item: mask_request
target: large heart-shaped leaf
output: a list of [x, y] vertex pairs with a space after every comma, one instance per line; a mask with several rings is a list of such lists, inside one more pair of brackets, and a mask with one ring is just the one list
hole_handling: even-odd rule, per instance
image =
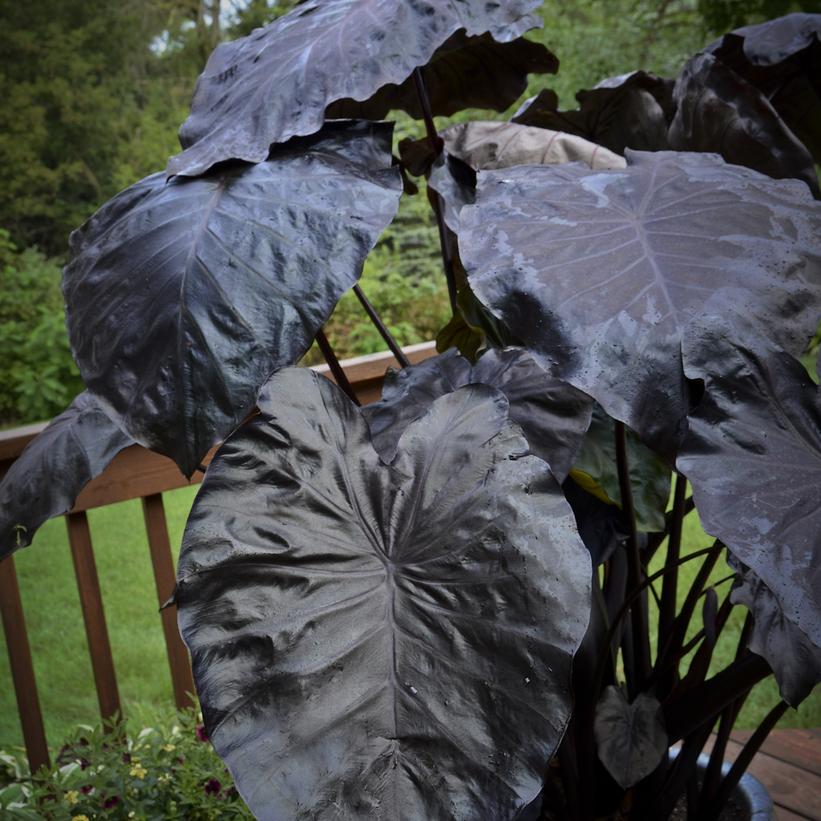
[[[626, 436], [628, 464], [637, 526], [643, 532], [662, 531], [665, 526], [665, 513], [669, 499], [671, 479], [671, 469], [668, 463], [644, 444], [632, 431], [628, 430]], [[597, 403], [593, 410], [590, 427], [583, 439], [574, 467], [591, 477], [604, 491], [608, 498], [620, 504], [621, 498], [617, 467], [615, 439], [615, 424]]]
[[608, 772], [623, 789], [629, 789], [656, 769], [667, 753], [668, 739], [662, 719], [661, 706], [658, 700], [649, 694], [640, 693], [631, 704], [619, 687], [611, 685], [606, 687], [596, 707], [594, 730], [598, 755]]
[[[466, 98], [471, 104], [510, 105], [523, 90], [528, 69], [555, 71], [558, 61], [539, 45], [518, 43], [515, 49], [496, 50], [486, 38], [479, 41], [470, 38], [488, 34], [501, 43], [508, 43], [539, 23], [531, 13], [538, 4], [537, 0], [519, 0], [492, 4], [481, 0], [435, 3], [425, 0], [309, 0], [272, 23], [235, 42], [220, 45], [211, 56], [197, 85], [190, 115], [179, 133], [184, 151], [169, 161], [169, 174], [199, 175], [221, 160], [236, 159], [258, 162], [266, 158], [270, 144], [284, 142], [293, 136], [312, 134], [322, 127], [327, 115], [381, 118], [391, 107], [408, 103], [409, 86], [377, 95], [373, 105], [364, 104], [386, 85], [402, 86], [416, 68], [427, 65], [442, 47], [430, 76], [434, 101], [446, 107], [436, 113], [453, 113], [452, 103], [472, 84]], [[471, 62], [485, 65], [477, 82], [466, 83], [458, 53], [466, 46], [476, 50]], [[328, 106], [342, 100], [363, 101], [353, 108], [344, 104], [326, 113]]]
[[773, 20], [735, 30], [707, 47], [706, 51], [713, 54], [737, 75], [760, 91], [791, 130], [809, 150], [816, 162], [821, 162], [821, 14], [809, 14], [795, 13]]
[[512, 348], [501, 351], [489, 350], [473, 364], [453, 350], [402, 370], [389, 372], [383, 385], [381, 401], [365, 407], [363, 413], [370, 426], [374, 446], [387, 462], [393, 460], [400, 437], [411, 422], [425, 414], [435, 399], [470, 384], [485, 384], [500, 390], [509, 402], [511, 419], [521, 426], [533, 453], [548, 462], [554, 474], [561, 483], [566, 477], [590, 422], [592, 402], [589, 397], [546, 372], [527, 351]]
[[728, 161], [749, 167], [775, 178], [796, 178], [805, 181], [816, 196], [820, 193], [813, 160], [806, 148], [790, 130], [764, 95], [712, 55], [704, 53], [695, 56], [685, 66], [676, 83], [674, 94], [677, 110], [669, 130], [670, 146], [676, 149], [719, 153]]
[[795, 354], [802, 352], [818, 321], [821, 287], [821, 251], [817, 242], [821, 209], [802, 182], [772, 180], [745, 168], [727, 165], [713, 155], [629, 152], [626, 170], [597, 172], [580, 165], [525, 167], [480, 173], [477, 203], [461, 210], [460, 252], [475, 295], [531, 349], [555, 364], [555, 374], [597, 399], [609, 415], [624, 422], [655, 449], [667, 455], [675, 451], [691, 401], [682, 365], [682, 346], [692, 319], [712, 309], [732, 324], [734, 315], [753, 317], [762, 323], [762, 331]]
[[821, 438], [821, 394], [800, 363], [782, 351], [771, 350], [746, 336], [728, 337], [716, 320], [705, 320], [698, 344], [689, 346], [693, 352], [687, 360], [687, 374], [706, 381], [706, 395], [689, 420], [689, 432], [676, 465], [692, 484], [695, 503], [705, 530], [723, 540], [732, 554], [755, 573], [776, 599], [786, 618], [795, 624], [817, 647], [821, 647]]
[[727, 561], [740, 575], [731, 594], [733, 603], [745, 605], [753, 614], [754, 623], [749, 645], [752, 651], [763, 656], [772, 669], [778, 684], [782, 698], [793, 707], [797, 707], [810, 693], [815, 685], [821, 682], [821, 647], [813, 643], [809, 638], [794, 622], [787, 618], [776, 597], [754, 572], [729, 556]]
[[71, 510], [79, 493], [91, 479], [103, 472], [118, 452], [133, 442], [111, 419], [95, 397], [84, 391], [28, 445], [0, 482], [0, 559], [30, 544], [36, 530], [47, 520]]
[[72, 260], [63, 278], [71, 343], [86, 385], [112, 405], [123, 428], [148, 447], [172, 457], [189, 476], [210, 446], [233, 429], [252, 409], [259, 389], [273, 371], [300, 359], [341, 296], [359, 277], [365, 257], [396, 212], [401, 191], [399, 173], [390, 167], [390, 125], [336, 122], [319, 135], [277, 149], [265, 164], [229, 167], [202, 179], [165, 181], [163, 174], [154, 174], [117, 196], [72, 235]]
[[514, 115], [513, 122], [577, 135], [621, 154], [628, 148], [639, 150], [661, 150], [667, 148], [667, 127], [673, 111], [671, 100], [672, 81], [641, 71], [604, 80], [593, 89], [579, 91], [576, 96], [581, 108], [564, 112], [558, 109], [558, 98], [554, 92], [546, 89], [541, 92]]
[[179, 568], [178, 601], [181, 630], [192, 653], [195, 678], [211, 740], [234, 774], [240, 792], [259, 819], [330, 819], [511, 818], [540, 792], [547, 760], [561, 738], [571, 709], [570, 664], [587, 626], [590, 562], [557, 483], [542, 460], [527, 454], [527, 441], [509, 421], [505, 396], [486, 386], [470, 386], [436, 399], [427, 414], [404, 430], [394, 462], [387, 466], [373, 449], [366, 421], [337, 388], [308, 370], [294, 369], [277, 373], [260, 396], [261, 415], [248, 422], [223, 445], [210, 467], [186, 529]]

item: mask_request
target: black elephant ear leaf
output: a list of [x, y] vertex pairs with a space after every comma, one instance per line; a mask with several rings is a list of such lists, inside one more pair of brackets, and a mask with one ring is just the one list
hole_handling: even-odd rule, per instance
[[805, 181], [815, 196], [821, 195], [813, 159], [808, 150], [786, 125], [770, 102], [763, 94], [710, 54], [704, 53], [697, 55], [686, 64], [676, 83], [674, 94], [677, 110], [669, 130], [670, 146], [676, 150], [720, 153], [725, 159], [754, 169], [777, 179], [794, 178]]
[[705, 49], [748, 83], [760, 91], [795, 135], [807, 148], [817, 163], [821, 161], [821, 14], [793, 13], [777, 19], [735, 30]]
[[733, 603], [746, 606], [753, 615], [753, 629], [749, 645], [750, 649], [764, 658], [773, 670], [782, 697], [790, 706], [797, 708], [821, 680], [821, 647], [815, 643], [792, 621], [786, 617], [776, 597], [754, 572], [730, 556], [728, 562], [740, 574], [731, 595]]
[[542, 92], [512, 117], [514, 123], [574, 134], [622, 155], [627, 147], [638, 150], [663, 150], [668, 148], [667, 128], [674, 109], [671, 101], [672, 81], [641, 71], [604, 80], [593, 89], [578, 91], [579, 110], [560, 111], [556, 94], [548, 89]]
[[[625, 167], [625, 161], [621, 156], [578, 136], [510, 123], [476, 121], [454, 125], [440, 133], [445, 149], [432, 165], [428, 181], [429, 186], [439, 194], [444, 204], [444, 216], [447, 226], [455, 233], [459, 233], [459, 214], [464, 206], [475, 202], [476, 171], [505, 168], [518, 165], [532, 165], [557, 164], [580, 161], [594, 169], [616, 169]], [[405, 151], [418, 165], [420, 152], [416, 145], [405, 145]]]
[[[199, 175], [217, 163], [234, 158], [258, 163], [266, 158], [270, 145], [319, 131], [326, 119], [355, 116], [379, 120], [390, 108], [409, 104], [411, 83], [407, 83], [414, 70], [433, 61], [430, 73], [434, 102], [446, 107], [433, 113], [453, 113], [452, 106], [463, 94], [470, 105], [508, 106], [523, 92], [528, 70], [555, 71], [558, 61], [544, 48], [532, 43], [510, 43], [540, 23], [531, 13], [538, 5], [537, 0], [516, 0], [498, 5], [476, 0], [439, 4], [404, 2], [400, 0], [310, 0], [266, 26], [235, 42], [222, 44], [212, 54], [198, 82], [190, 114], [179, 134], [184, 151], [169, 161], [168, 174]], [[470, 54], [461, 57], [480, 66], [490, 82], [466, 83], [459, 55], [465, 48]], [[493, 45], [490, 38], [511, 47]]]
[[714, 51], [723, 57], [721, 47], [726, 44], [727, 39], [740, 38], [742, 42], [744, 55], [752, 65], [766, 66], [777, 65], [799, 54], [808, 48], [818, 45], [821, 40], [821, 14], [802, 13], [796, 12], [768, 21], [739, 28], [715, 43], [708, 46], [708, 50]]
[[552, 364], [555, 374], [596, 399], [610, 416], [627, 424], [652, 448], [668, 458], [676, 452], [691, 399], [682, 364], [682, 347], [691, 338], [684, 333], [696, 317], [708, 312], [756, 318], [764, 334], [795, 354], [801, 354], [816, 326], [821, 300], [821, 252], [817, 239], [821, 209], [802, 182], [770, 179], [748, 169], [727, 165], [713, 155], [629, 152], [626, 170], [592, 171], [578, 164], [522, 167], [479, 173], [476, 203], [461, 209], [459, 251], [475, 296], [509, 328], [515, 329], [526, 347]]
[[500, 351], [493, 349], [485, 352], [473, 365], [453, 349], [414, 366], [389, 373], [385, 381], [381, 400], [365, 407], [362, 411], [370, 426], [375, 449], [389, 462], [394, 458], [400, 437], [411, 422], [425, 414], [435, 399], [470, 384], [484, 384], [501, 391], [509, 402], [511, 420], [520, 425], [534, 454], [547, 461], [560, 483], [567, 476], [590, 420], [592, 403], [589, 397], [562, 381], [554, 378], [525, 350], [510, 348]]
[[190, 475], [209, 448], [238, 425], [253, 408], [259, 389], [275, 369], [297, 362], [344, 292], [358, 280], [366, 256], [396, 212], [401, 191], [400, 175], [391, 165], [391, 127], [385, 124], [333, 123], [320, 134], [277, 149], [266, 163], [229, 167], [203, 178], [166, 180], [158, 173], [118, 195], [72, 236], [73, 259], [65, 271], [63, 284], [71, 343], [86, 384], [112, 406], [122, 427], [141, 443], [174, 459], [186, 475]]
[[[463, 31], [457, 31], [436, 51], [428, 64], [421, 70], [433, 115], [449, 116], [468, 107], [503, 111], [516, 101], [526, 89], [528, 73], [556, 73], [559, 60], [541, 44], [521, 38], [508, 42], [498, 42], [488, 34], [469, 36]], [[368, 99], [361, 102], [347, 99], [332, 103], [326, 111], [326, 118], [356, 118], [381, 119], [392, 110], [402, 110], [417, 118], [423, 117], [415, 82], [410, 78], [398, 85], [392, 84], [385, 86]]]
[[716, 319], [705, 318], [704, 324], [713, 331], [701, 330], [699, 345], [687, 363], [688, 375], [706, 380], [706, 394], [689, 420], [689, 430], [676, 465], [692, 484], [693, 496], [704, 529], [723, 541], [732, 555], [750, 569], [771, 594], [786, 619], [793, 623], [817, 648], [821, 647], [821, 420], [821, 395], [800, 362], [787, 354], [752, 340], [749, 335], [734, 337], [723, 330]]
[[[626, 436], [630, 481], [638, 530], [644, 532], [657, 532], [665, 529], [665, 514], [669, 498], [671, 482], [671, 468], [665, 460], [645, 445], [632, 431], [628, 430]], [[621, 500], [619, 481], [616, 468], [615, 423], [597, 403], [593, 409], [591, 424], [582, 442], [574, 467], [593, 479], [609, 498], [620, 504]]]
[[508, 420], [505, 396], [487, 386], [471, 385], [435, 400], [425, 416], [407, 426], [390, 466], [372, 449], [367, 422], [335, 386], [304, 368], [278, 372], [260, 396], [261, 412], [225, 442], [212, 463], [186, 529], [179, 568], [178, 599], [180, 627], [192, 654], [195, 679], [211, 741], [234, 775], [239, 791], [258, 818], [330, 819], [514, 818], [542, 789], [544, 767], [561, 738], [570, 712], [571, 659], [586, 629], [591, 565], [558, 485], [543, 461], [529, 454], [522, 433]]
[[596, 708], [594, 727], [594, 732], [599, 759], [616, 782], [626, 791], [654, 771], [666, 754], [668, 747], [668, 738], [662, 719], [661, 706], [658, 700], [649, 694], [641, 693], [630, 704], [621, 688], [611, 685], [606, 687]]
[[0, 482], [0, 559], [30, 544], [37, 529], [47, 520], [71, 511], [82, 489], [95, 477], [102, 473], [118, 452], [132, 444], [133, 440], [120, 430], [93, 395], [84, 391], [34, 439], [28, 445]]
[[431, 167], [427, 182], [429, 188], [438, 194], [443, 207], [443, 217], [447, 227], [454, 235], [459, 233], [459, 215], [463, 207], [475, 202], [476, 172], [465, 163], [443, 151]]
[[574, 469], [563, 483], [562, 487], [565, 497], [573, 510], [580, 536], [590, 553], [592, 563], [596, 567], [609, 559], [622, 541], [629, 537], [629, 528], [621, 510], [614, 502], [605, 499], [591, 477]]

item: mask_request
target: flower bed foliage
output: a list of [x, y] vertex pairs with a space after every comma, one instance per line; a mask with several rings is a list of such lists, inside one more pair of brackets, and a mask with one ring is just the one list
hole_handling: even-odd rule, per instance
[[97, 819], [152, 821], [176, 819], [191, 821], [210, 821], [214, 819], [249, 819], [253, 817], [239, 797], [229, 773], [214, 752], [198, 714], [192, 710], [181, 714], [175, 722], [166, 726], [142, 729], [134, 735], [129, 735], [127, 725], [123, 723], [113, 732], [105, 732], [102, 727], [80, 727], [61, 749], [52, 768], [31, 776], [21, 756], [6, 752], [0, 753], [0, 816], [21, 821], [93, 821]]

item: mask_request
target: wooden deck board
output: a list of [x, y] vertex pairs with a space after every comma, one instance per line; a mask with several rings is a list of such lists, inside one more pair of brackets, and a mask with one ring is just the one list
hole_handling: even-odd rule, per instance
[[[767, 738], [762, 746], [762, 752], [821, 776], [821, 730], [813, 729], [775, 729]], [[752, 734], [753, 730], [742, 730], [733, 732], [732, 736], [735, 741], [745, 743]]]
[[[774, 730], [754, 759], [749, 770], [768, 790], [776, 807], [777, 821], [795, 821], [800, 818], [821, 821], [821, 733], [817, 730]], [[735, 731], [727, 748], [726, 759], [733, 761], [750, 735], [751, 731]]]

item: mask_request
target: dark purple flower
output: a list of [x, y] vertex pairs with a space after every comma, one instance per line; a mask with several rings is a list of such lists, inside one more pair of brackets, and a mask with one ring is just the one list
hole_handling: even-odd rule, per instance
[[130, 753], [126, 752], [122, 754], [122, 761], [125, 763], [131, 763], [131, 757]]
[[209, 737], [204, 725], [196, 725], [196, 735], [199, 741], [204, 742], [209, 741]]
[[91, 794], [94, 790], [94, 786], [92, 785], [85, 785], [81, 787], [80, 792], [81, 792], [86, 795]]
[[221, 782], [214, 778], [210, 778], [206, 783], [204, 787], [205, 793], [209, 795], [218, 795], [221, 790]]
[[120, 802], [120, 796], [112, 796], [105, 799], [103, 803], [103, 809], [110, 809], [116, 807]]
[[79, 763], [81, 770], [85, 770], [86, 769], [90, 766], [90, 762], [88, 759], [84, 758], [80, 758]]

